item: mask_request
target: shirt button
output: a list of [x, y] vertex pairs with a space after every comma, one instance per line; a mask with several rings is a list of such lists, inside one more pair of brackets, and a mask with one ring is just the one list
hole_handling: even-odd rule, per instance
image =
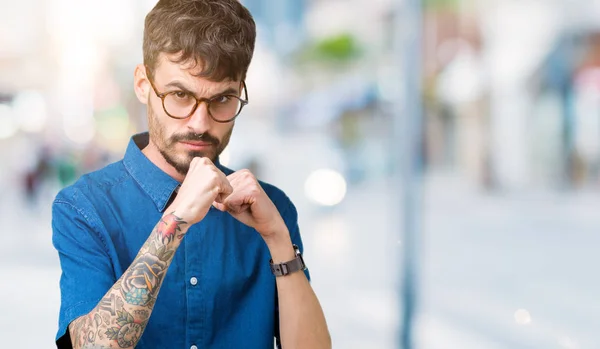
[[199, 348], [195, 345], [193, 345], [189, 348], [192, 349], [197, 349]]
[[[197, 285], [198, 281], [196, 277], [192, 277], [190, 280], [190, 284], [193, 286]], [[191, 349], [198, 349], [194, 346], [193, 345]]]

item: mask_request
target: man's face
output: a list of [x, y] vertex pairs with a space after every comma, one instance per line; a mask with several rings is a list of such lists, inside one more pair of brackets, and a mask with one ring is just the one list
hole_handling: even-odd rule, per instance
[[[222, 123], [214, 121], [209, 115], [206, 103], [201, 103], [192, 115], [185, 119], [175, 119], [168, 116], [163, 108], [161, 100], [151, 88], [148, 100], [148, 118], [150, 142], [152, 142], [168, 163], [183, 175], [187, 174], [191, 162], [194, 157], [206, 157], [214, 162], [228, 144], [233, 130], [234, 122]], [[210, 98], [226, 93], [240, 96], [241, 82], [228, 80], [221, 82], [215, 82], [192, 75], [201, 71], [199, 65], [195, 67], [185, 64], [179, 64], [171, 62], [166, 54], [162, 54], [158, 64], [154, 71], [153, 82], [158, 94], [176, 91], [189, 91], [199, 98]]]

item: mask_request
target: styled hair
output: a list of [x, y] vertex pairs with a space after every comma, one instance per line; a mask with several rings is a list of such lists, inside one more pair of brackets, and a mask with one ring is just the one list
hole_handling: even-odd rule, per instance
[[147, 15], [145, 21], [143, 43], [143, 51], [144, 63], [149, 70], [148, 74], [153, 77], [154, 70], [157, 66], [160, 53], [175, 54], [175, 58], [170, 59], [176, 63], [192, 63], [191, 67], [201, 65], [201, 71], [197, 76], [216, 81], [245, 79], [246, 74], [252, 58], [255, 45], [256, 33], [256, 25], [250, 12], [237, 0], [160, 0]]

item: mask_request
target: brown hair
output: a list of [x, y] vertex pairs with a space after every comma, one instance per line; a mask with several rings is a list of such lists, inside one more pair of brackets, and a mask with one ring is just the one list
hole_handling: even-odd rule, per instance
[[174, 62], [179, 63], [193, 62], [193, 66], [201, 64], [202, 70], [197, 76], [206, 78], [215, 81], [244, 79], [254, 51], [256, 32], [256, 25], [249, 11], [236, 0], [160, 0], [147, 15], [145, 19], [143, 46], [144, 63], [149, 70], [149, 76], [153, 77], [153, 71], [156, 67], [160, 53], [180, 54]]

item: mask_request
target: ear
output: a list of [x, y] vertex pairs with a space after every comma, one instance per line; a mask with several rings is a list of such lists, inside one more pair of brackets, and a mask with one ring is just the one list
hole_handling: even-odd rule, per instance
[[152, 88], [148, 79], [146, 69], [143, 64], [138, 64], [135, 69], [134, 74], [134, 90], [137, 97], [139, 101], [143, 104], [148, 104], [149, 93]]

